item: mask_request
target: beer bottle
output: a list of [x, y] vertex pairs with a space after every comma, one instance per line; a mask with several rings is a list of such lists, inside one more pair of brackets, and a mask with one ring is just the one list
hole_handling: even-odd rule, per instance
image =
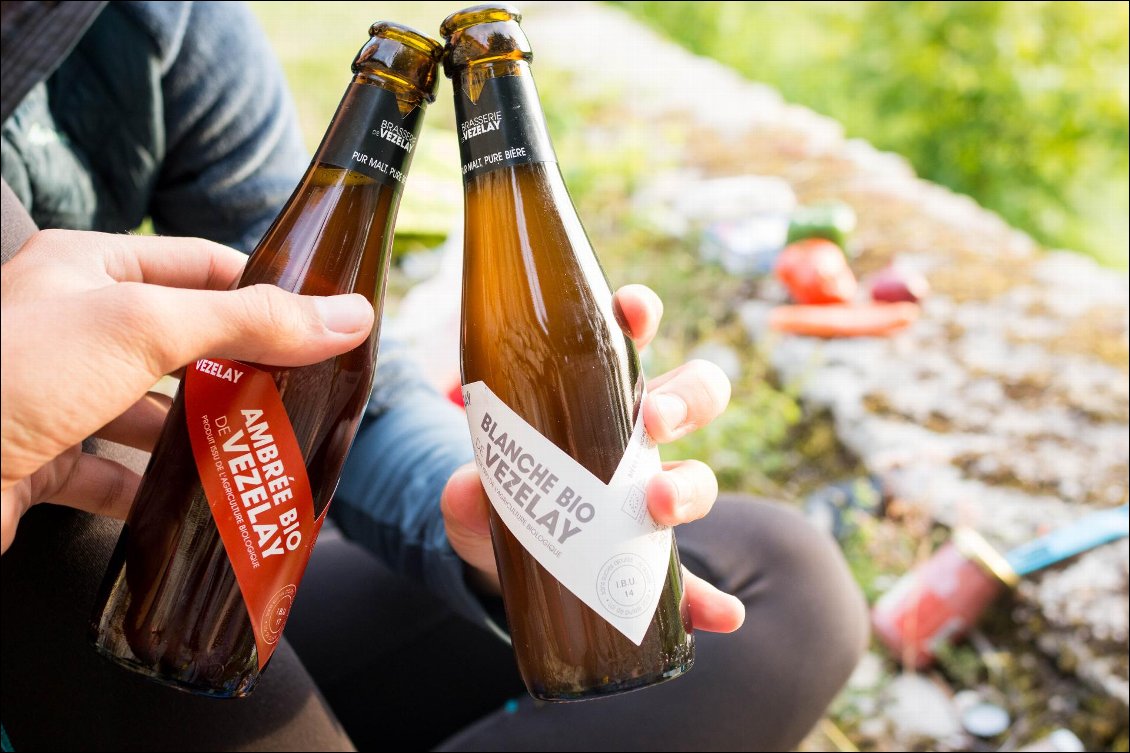
[[616, 317], [611, 290], [569, 198], [553, 151], [531, 73], [531, 49], [514, 7], [484, 4], [453, 14], [443, 22], [445, 72], [453, 82], [465, 193], [465, 245], [462, 322], [463, 395], [480, 475], [491, 502], [490, 524], [506, 613], [519, 667], [531, 695], [544, 700], [576, 700], [636, 689], [684, 674], [693, 665], [693, 633], [682, 596], [681, 570], [672, 532], [651, 520], [644, 493], [647, 481], [660, 467], [657, 449], [644, 430], [641, 407], [645, 389], [637, 353]]
[[354, 76], [306, 173], [283, 209], [252, 254], [239, 285], [269, 283], [297, 293], [317, 295], [360, 293], [373, 301], [377, 324], [365, 343], [344, 354], [307, 367], [280, 369], [207, 358], [189, 365], [112, 558], [92, 625], [95, 645], [106, 657], [157, 680], [194, 693], [233, 698], [250, 693], [275, 647], [372, 387], [380, 319], [397, 209], [426, 104], [435, 100], [441, 44], [399, 24], [381, 22], [370, 27], [370, 38], [351, 64]]

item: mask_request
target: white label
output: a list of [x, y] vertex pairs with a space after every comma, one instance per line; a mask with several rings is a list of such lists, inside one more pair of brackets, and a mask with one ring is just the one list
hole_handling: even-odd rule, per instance
[[567, 588], [634, 643], [640, 645], [654, 615], [667, 574], [672, 545], [671, 528], [658, 525], [648, 513], [645, 490], [648, 480], [661, 470], [658, 449], [646, 431], [640, 414], [625, 453], [611, 481], [607, 485], [519, 417], [481, 381], [463, 386], [463, 396], [480, 475], [491, 504], [511, 532], [535, 559]]

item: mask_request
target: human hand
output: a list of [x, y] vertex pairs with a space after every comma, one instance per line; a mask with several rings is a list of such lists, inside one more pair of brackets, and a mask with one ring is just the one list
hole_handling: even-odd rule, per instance
[[[726, 407], [730, 396], [730, 382], [716, 365], [696, 359], [648, 382], [648, 395], [642, 407], [646, 430], [659, 443], [668, 443], [710, 423]], [[482, 486], [475, 463], [460, 467], [447, 483], [440, 502], [447, 533], [455, 552], [472, 568], [473, 578], [497, 592], [498, 580], [489, 527], [489, 501]], [[664, 462], [663, 471], [652, 478], [647, 487], [648, 509], [657, 523], [673, 526], [695, 520], [709, 513], [719, 491], [713, 471], [699, 460]], [[731, 632], [742, 625], [745, 610], [741, 600], [722, 592], [684, 569], [684, 585], [694, 628], [714, 632]], [[622, 323], [639, 349], [647, 345], [656, 333], [663, 309], [662, 303], [653, 291], [641, 285], [628, 285], [616, 292], [615, 302], [622, 316]]]
[[133, 236], [58, 230], [38, 231], [0, 271], [2, 326], [0, 421], [2, 448], [2, 552], [11, 544], [19, 518], [32, 505], [44, 500], [121, 518], [129, 511], [140, 477], [115, 461], [81, 453], [81, 442], [90, 435], [149, 451], [159, 435], [169, 403], [167, 397], [146, 391], [162, 376], [206, 355], [284, 366], [312, 364], [354, 348], [366, 339], [373, 325], [373, 305], [359, 294], [324, 297], [300, 296], [266, 284], [230, 291], [242, 273], [247, 258], [235, 250], [200, 239]]

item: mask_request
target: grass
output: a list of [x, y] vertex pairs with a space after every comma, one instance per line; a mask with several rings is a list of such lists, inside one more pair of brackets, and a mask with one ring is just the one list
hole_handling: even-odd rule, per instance
[[923, 177], [969, 195], [1048, 246], [1075, 249], [1113, 267], [1127, 268], [1130, 215], [1127, 144], [1130, 79], [1127, 4], [1092, 2], [837, 2], [745, 3], [702, 1], [690, 2], [617, 2], [632, 15], [697, 53], [713, 57], [745, 75], [775, 87], [788, 99], [839, 120], [850, 134], [905, 156]]

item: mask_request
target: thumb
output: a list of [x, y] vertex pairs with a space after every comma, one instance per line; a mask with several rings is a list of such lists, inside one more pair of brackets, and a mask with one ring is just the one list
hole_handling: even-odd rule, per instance
[[496, 565], [492, 545], [489, 516], [489, 503], [474, 463], [469, 463], [456, 470], [448, 481], [441, 498], [441, 508], [449, 541], [458, 556], [481, 574], [486, 582], [498, 588]]
[[133, 318], [140, 317], [142, 321], [125, 330], [157, 376], [171, 372], [201, 357], [213, 356], [278, 366], [299, 366], [318, 362], [355, 348], [368, 337], [374, 322], [374, 306], [360, 294], [321, 297], [298, 295], [272, 285], [256, 285], [230, 291], [212, 291], [181, 289], [141, 284], [125, 283], [111, 288], [132, 288], [125, 297], [118, 291], [118, 301], [129, 307]]

